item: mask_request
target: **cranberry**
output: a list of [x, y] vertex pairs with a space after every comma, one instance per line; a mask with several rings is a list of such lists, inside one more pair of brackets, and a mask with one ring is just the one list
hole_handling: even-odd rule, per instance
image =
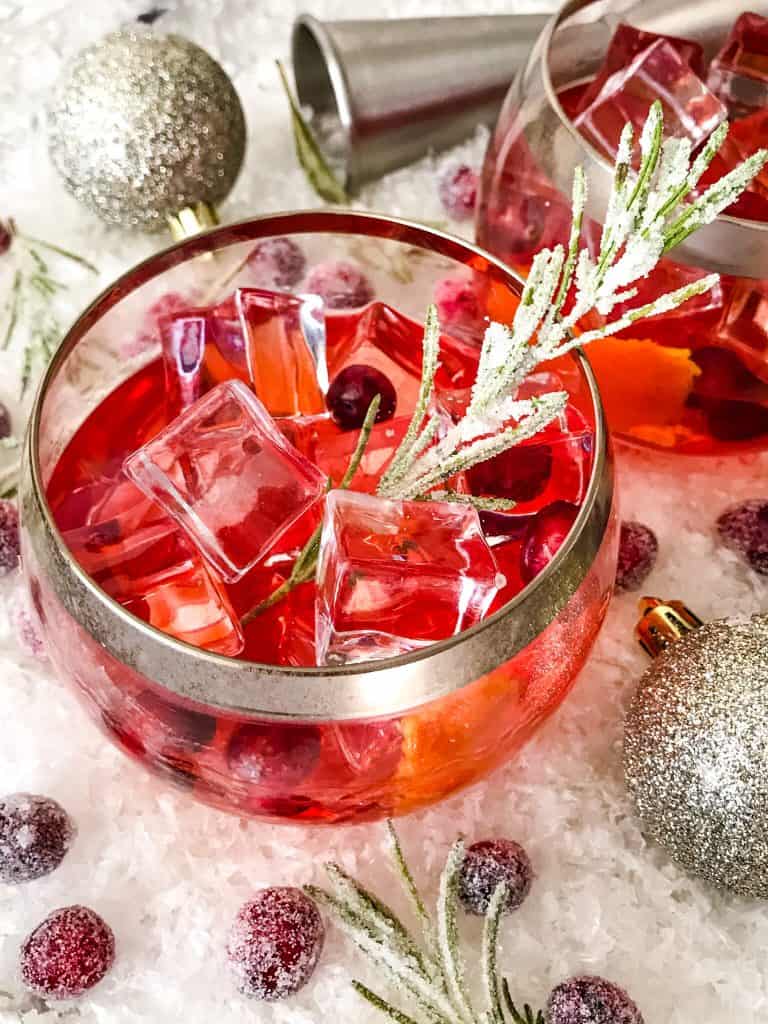
[[553, 990], [548, 1000], [544, 1015], [545, 1024], [643, 1024], [643, 1018], [637, 1006], [625, 991], [611, 982], [596, 976], [579, 976], [564, 981]]
[[80, 995], [97, 984], [111, 968], [115, 955], [115, 939], [111, 929], [101, 917], [87, 907], [75, 905], [54, 911], [27, 937], [21, 948], [20, 963], [22, 980], [27, 987], [40, 996], [52, 999], [69, 999]]
[[481, 330], [485, 327], [477, 294], [471, 280], [461, 276], [443, 278], [435, 287], [434, 298], [440, 323], [452, 328], [465, 327]]
[[32, 880], [45, 876], [57, 868], [67, 852], [76, 832], [74, 825], [64, 809], [55, 801], [45, 797], [18, 792], [0, 799], [0, 881], [11, 885]]
[[137, 705], [148, 718], [149, 732], [156, 732], [173, 747], [196, 750], [211, 744], [216, 731], [216, 719], [206, 714], [180, 705], [172, 704], [154, 691], [146, 690], [138, 698]]
[[752, 568], [760, 574], [768, 574], [768, 507], [768, 500], [758, 499], [751, 499], [730, 507], [717, 519], [717, 530], [723, 544], [743, 555]]
[[694, 380], [694, 389], [697, 394], [718, 397], [732, 396], [746, 390], [757, 383], [756, 379], [733, 352], [725, 348], [714, 346], [705, 346], [694, 351], [690, 358], [699, 368], [701, 372]]
[[374, 298], [374, 291], [372, 286], [359, 268], [350, 262], [342, 261], [335, 261], [316, 265], [308, 276], [306, 291], [320, 295], [326, 306], [332, 309], [363, 307]]
[[12, 243], [14, 231], [12, 222], [0, 220], [0, 256], [4, 255], [10, 248]]
[[551, 447], [545, 444], [515, 447], [474, 467], [467, 473], [472, 494], [482, 494], [511, 499], [518, 502], [528, 502], [539, 496], [547, 486], [552, 472], [553, 457]]
[[712, 401], [706, 406], [708, 427], [713, 437], [717, 440], [729, 442], [746, 441], [768, 433], [768, 408], [753, 402], [732, 400]]
[[376, 422], [386, 421], [394, 415], [397, 403], [397, 398], [394, 386], [387, 376], [379, 370], [367, 365], [354, 364], [346, 367], [338, 373], [331, 383], [326, 398], [327, 405], [335, 422], [343, 429], [353, 429], [362, 427], [369, 406], [377, 394], [382, 398], [376, 417]]
[[286, 237], [274, 237], [259, 241], [250, 252], [247, 265], [256, 276], [258, 287], [267, 288], [271, 287], [290, 288], [298, 284], [304, 274], [306, 266], [306, 259], [302, 250], [295, 241]]
[[307, 725], [266, 724], [241, 726], [231, 737], [227, 752], [228, 765], [234, 774], [247, 782], [288, 788], [302, 781], [313, 769], [319, 757], [320, 749], [320, 733], [318, 727]]
[[324, 926], [315, 903], [297, 888], [275, 887], [262, 890], [250, 901], [244, 904], [238, 913], [228, 939], [227, 954], [231, 968], [238, 981], [238, 988], [243, 994], [267, 1001], [275, 1001], [294, 994], [306, 984], [316, 967], [324, 942]]
[[0, 576], [19, 568], [20, 555], [19, 520], [17, 506], [13, 501], [6, 499], [0, 499]]
[[12, 427], [10, 414], [6, 406], [0, 402], [0, 439], [8, 438], [12, 433]]
[[471, 914], [484, 915], [487, 911], [492, 897], [499, 884], [506, 883], [507, 891], [503, 912], [508, 913], [518, 908], [523, 902], [529, 893], [533, 877], [533, 869], [526, 851], [515, 841], [504, 839], [479, 841], [468, 848], [460, 871], [458, 887], [459, 897], [465, 909]]
[[14, 608], [12, 619], [18, 643], [24, 653], [42, 662], [48, 661], [45, 643], [40, 633], [34, 617], [23, 601]]
[[456, 220], [465, 220], [471, 218], [476, 206], [478, 186], [478, 175], [471, 167], [465, 164], [461, 164], [449, 168], [439, 177], [438, 192], [441, 203], [448, 214]]
[[523, 541], [521, 555], [521, 577], [525, 583], [530, 582], [548, 565], [563, 543], [571, 529], [579, 511], [578, 507], [566, 501], [557, 501], [542, 508], [536, 515], [527, 529]]
[[653, 531], [648, 527], [638, 522], [623, 522], [621, 528], [617, 570], [616, 575], [616, 589], [620, 591], [637, 589], [644, 581], [653, 568], [656, 561], [658, 550], [658, 541]]

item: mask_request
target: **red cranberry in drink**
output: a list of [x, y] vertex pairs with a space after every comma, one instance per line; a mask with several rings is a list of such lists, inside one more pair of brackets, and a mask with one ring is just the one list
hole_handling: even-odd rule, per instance
[[440, 323], [448, 328], [469, 327], [477, 329], [485, 326], [482, 318], [478, 298], [472, 281], [462, 276], [444, 278], [435, 286], [434, 297]]
[[0, 575], [6, 574], [18, 568], [20, 560], [19, 520], [17, 507], [14, 501], [6, 499], [0, 499]]
[[741, 393], [759, 383], [744, 365], [735, 353], [723, 347], [705, 346], [692, 352], [691, 359], [701, 371], [694, 381], [694, 390], [696, 394], [719, 398], [727, 398], [732, 395]]
[[320, 733], [318, 727], [306, 725], [265, 724], [242, 726], [231, 736], [227, 752], [228, 767], [238, 778], [250, 783], [286, 788], [296, 785], [305, 779], [313, 770], [318, 760], [320, 751]]
[[248, 266], [257, 279], [257, 287], [286, 289], [294, 287], [303, 277], [306, 266], [306, 258], [300, 246], [288, 237], [274, 237], [259, 241], [250, 252], [248, 259]]
[[505, 839], [479, 841], [467, 849], [459, 874], [458, 893], [463, 906], [470, 914], [485, 915], [498, 885], [505, 883], [506, 895], [503, 908], [505, 914], [517, 909], [524, 901], [530, 890], [533, 877], [533, 869], [527, 853], [517, 842]]
[[523, 539], [521, 555], [521, 577], [526, 584], [534, 579], [549, 563], [558, 551], [571, 529], [578, 515], [579, 509], [576, 505], [563, 501], [556, 501], [542, 508], [536, 515], [530, 524]]
[[748, 441], [768, 433], [768, 408], [754, 402], [730, 400], [708, 402], [705, 406], [709, 431], [717, 441], [729, 442]]
[[146, 690], [140, 696], [136, 702], [141, 713], [147, 717], [147, 731], [162, 733], [171, 746], [183, 749], [196, 750], [209, 745], [216, 733], [216, 721], [213, 717], [187, 707], [172, 704], [154, 691]]
[[761, 574], [768, 574], [768, 500], [760, 499], [752, 499], [734, 505], [721, 514], [717, 521], [717, 529], [721, 542], [727, 547], [740, 553], [755, 571]]
[[448, 168], [440, 175], [438, 186], [438, 192], [440, 200], [446, 212], [456, 220], [465, 220], [471, 218], [475, 211], [479, 181], [477, 171], [465, 164], [459, 164]]
[[472, 493], [510, 499], [519, 502], [530, 502], [545, 490], [551, 476], [553, 456], [551, 447], [545, 444], [517, 446], [471, 469], [467, 475]]
[[294, 994], [307, 983], [316, 967], [324, 942], [324, 926], [315, 903], [297, 888], [275, 887], [262, 890], [250, 901], [244, 904], [238, 913], [228, 939], [227, 954], [230, 966], [237, 980], [239, 989], [243, 994], [265, 1001], [275, 1001]]
[[352, 263], [345, 261], [330, 261], [314, 267], [310, 272], [306, 285], [307, 292], [319, 295], [330, 309], [356, 308], [365, 305], [374, 298], [374, 289], [360, 269]]
[[335, 422], [344, 430], [361, 428], [371, 403], [377, 394], [382, 398], [376, 417], [376, 422], [382, 422], [392, 418], [395, 412], [397, 401], [395, 389], [389, 378], [381, 371], [371, 366], [354, 364], [343, 369], [331, 382], [325, 401]]
[[658, 541], [653, 531], [648, 527], [638, 522], [629, 521], [621, 524], [618, 562], [616, 576], [616, 587], [618, 591], [634, 590], [641, 586], [655, 565], [658, 552]]
[[87, 907], [75, 905], [54, 911], [29, 935], [22, 945], [20, 957], [21, 977], [27, 988], [46, 999], [63, 1000], [79, 996], [102, 980], [113, 964], [115, 955], [115, 939], [111, 928], [101, 917]]
[[75, 826], [64, 809], [55, 801], [49, 798], [25, 793], [17, 793], [0, 798], [0, 881], [7, 884], [16, 884], [33, 880], [45, 876], [57, 868], [66, 854], [76, 833]]
[[596, 976], [572, 977], [558, 985], [551, 993], [544, 1012], [544, 1024], [644, 1024], [643, 1018], [637, 1006], [623, 989], [607, 980]]

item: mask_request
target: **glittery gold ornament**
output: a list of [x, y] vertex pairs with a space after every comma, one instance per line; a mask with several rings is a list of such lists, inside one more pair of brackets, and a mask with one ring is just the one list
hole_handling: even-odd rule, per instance
[[661, 635], [670, 618], [668, 612], [684, 607], [676, 604], [661, 617], [660, 655], [642, 678], [626, 720], [624, 742], [624, 768], [626, 781], [645, 833], [660, 844], [685, 869], [716, 886], [749, 897], [768, 898], [768, 619], [758, 616], [746, 621], [714, 621], [670, 642]]
[[49, 149], [54, 164], [74, 196], [111, 225], [156, 232], [170, 223], [179, 230], [179, 214], [197, 206], [198, 221], [216, 223], [211, 209], [230, 192], [241, 166], [245, 147], [245, 120], [240, 102], [228, 75], [205, 51], [182, 37], [134, 29], [117, 31], [80, 52], [68, 65], [49, 104]]

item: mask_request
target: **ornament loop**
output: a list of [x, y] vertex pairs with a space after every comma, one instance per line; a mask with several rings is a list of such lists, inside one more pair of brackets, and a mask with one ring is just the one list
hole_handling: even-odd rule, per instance
[[672, 643], [703, 625], [703, 621], [682, 602], [677, 600], [665, 601], [652, 597], [644, 597], [639, 602], [641, 617], [636, 627], [636, 635], [642, 648], [652, 657], [656, 657]]

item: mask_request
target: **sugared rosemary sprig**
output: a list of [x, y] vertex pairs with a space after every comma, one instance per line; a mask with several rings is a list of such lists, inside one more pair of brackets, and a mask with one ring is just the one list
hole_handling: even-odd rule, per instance
[[[439, 365], [440, 328], [435, 307], [428, 309], [424, 331], [421, 385], [411, 422], [376, 490], [381, 497], [399, 500], [456, 500], [495, 510], [513, 508], [514, 502], [490, 505], [485, 501], [444, 488], [451, 478], [539, 433], [566, 408], [567, 393], [553, 392], [521, 400], [516, 397], [521, 384], [541, 363], [618, 332], [644, 318], [665, 313], [713, 287], [719, 278], [713, 274], [609, 319], [613, 309], [638, 295], [633, 283], [647, 276], [663, 255], [730, 205], [765, 164], [768, 154], [763, 148], [691, 201], [687, 200], [727, 135], [727, 128], [718, 128], [701, 154], [692, 160], [689, 140], [663, 137], [663, 108], [658, 100], [651, 107], [639, 138], [640, 166], [636, 174], [632, 169], [634, 129], [625, 124], [616, 156], [614, 176], [597, 257], [579, 246], [588, 186], [581, 166], [575, 169], [572, 193], [572, 224], [567, 249], [560, 245], [536, 253], [512, 325], [491, 322], [485, 333], [469, 405], [463, 417], [439, 437], [440, 417], [434, 409], [435, 376]], [[603, 326], [577, 334], [578, 324], [593, 309], [602, 315]], [[316, 549], [311, 559], [303, 551], [299, 560], [302, 582], [316, 562]], [[263, 608], [279, 599], [275, 591]], [[289, 579], [279, 591], [290, 590]]]
[[348, 875], [336, 864], [326, 864], [330, 890], [306, 885], [305, 892], [329, 911], [336, 923], [412, 1005], [405, 1011], [359, 981], [352, 982], [354, 988], [367, 1002], [397, 1024], [419, 1024], [422, 1020], [434, 1024], [543, 1024], [542, 1013], [535, 1014], [526, 1003], [521, 1014], [512, 1001], [508, 983], [500, 975], [497, 959], [499, 926], [507, 892], [504, 882], [496, 888], [486, 913], [480, 959], [485, 1007], [479, 1011], [471, 999], [466, 982], [466, 967], [460, 948], [458, 930], [458, 878], [465, 855], [463, 839], [459, 838], [451, 848], [440, 879], [435, 922], [431, 917], [417, 889], [392, 822], [387, 822], [393, 866], [419, 926], [419, 939], [413, 935], [390, 907]]

